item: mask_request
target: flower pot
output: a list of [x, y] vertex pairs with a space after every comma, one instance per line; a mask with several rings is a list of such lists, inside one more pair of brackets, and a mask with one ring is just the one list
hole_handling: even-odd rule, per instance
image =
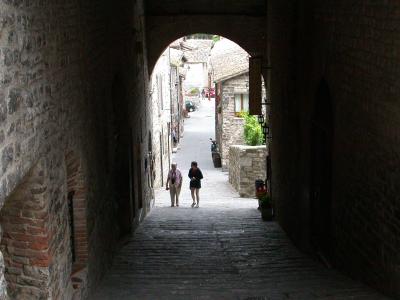
[[222, 165], [221, 161], [221, 157], [219, 153], [217, 152], [212, 152], [212, 156], [213, 164], [215, 168], [220, 168]]
[[265, 221], [271, 221], [273, 218], [273, 211], [272, 207], [266, 207], [268, 208], [262, 207], [261, 206], [261, 211], [262, 219]]

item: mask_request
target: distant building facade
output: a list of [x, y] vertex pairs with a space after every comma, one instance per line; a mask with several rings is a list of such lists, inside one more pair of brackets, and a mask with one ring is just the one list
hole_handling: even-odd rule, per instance
[[163, 186], [166, 182], [166, 178], [169, 168], [171, 159], [172, 147], [170, 140], [171, 114], [170, 113], [171, 100], [170, 79], [170, 50], [168, 47], [160, 57], [155, 66], [151, 79], [151, 98], [153, 117], [151, 160], [152, 168], [151, 172], [153, 187], [156, 188]]
[[210, 66], [209, 71], [210, 81], [212, 80], [215, 84], [216, 97], [215, 103], [216, 107], [215, 122], [215, 128], [216, 140], [221, 154], [222, 166], [223, 170], [227, 170], [229, 165], [229, 147], [232, 145], [241, 145], [245, 143], [243, 129], [244, 123], [244, 119], [239, 117], [240, 112], [247, 112], [249, 108], [249, 93], [248, 84], [249, 80], [248, 69], [248, 53], [236, 44], [227, 39], [223, 39], [216, 43], [211, 52]]
[[156, 64], [151, 77], [151, 101], [153, 112], [153, 117], [150, 161], [151, 163], [151, 174], [152, 184], [155, 189], [165, 185], [171, 162], [172, 151], [178, 144], [183, 133], [183, 124], [184, 120], [183, 115], [183, 99], [182, 84], [185, 74], [182, 67], [185, 60], [183, 51], [170, 47], [168, 47], [160, 57]]
[[186, 60], [184, 65], [187, 71], [187, 76], [184, 85], [185, 90], [189, 90], [193, 88], [198, 88], [201, 90], [209, 86], [208, 75], [208, 65], [210, 52], [213, 45], [213, 41], [204, 39], [188, 39], [184, 41], [185, 45], [185, 56]]
[[170, 48], [170, 77], [171, 105], [170, 109], [171, 119], [171, 138], [173, 149], [175, 149], [179, 143], [184, 131], [184, 108], [183, 83], [186, 77], [186, 69], [182, 66], [186, 59], [183, 51], [178, 49]]
[[216, 139], [220, 150], [223, 170], [227, 170], [229, 166], [229, 147], [232, 145], [241, 145], [245, 144], [244, 133], [244, 119], [239, 116], [241, 112], [248, 112], [249, 102], [248, 79], [248, 72], [222, 81], [216, 82], [216, 90], [219, 97], [216, 101], [217, 108], [216, 119]]

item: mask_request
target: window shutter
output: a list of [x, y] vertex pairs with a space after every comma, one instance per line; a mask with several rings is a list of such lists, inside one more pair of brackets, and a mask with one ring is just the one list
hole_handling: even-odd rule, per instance
[[260, 57], [250, 57], [249, 60], [249, 115], [261, 115], [262, 92], [261, 94], [262, 89], [261, 74], [262, 61]]

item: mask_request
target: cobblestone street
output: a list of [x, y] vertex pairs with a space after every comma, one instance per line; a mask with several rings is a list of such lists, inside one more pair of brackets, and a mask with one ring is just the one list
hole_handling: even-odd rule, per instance
[[[155, 207], [143, 223], [116, 256], [111, 270], [104, 278], [101, 286], [92, 299], [225, 299], [386, 299], [363, 284], [354, 281], [339, 272], [327, 268], [295, 248], [276, 222], [262, 222], [255, 199], [240, 198], [228, 182], [228, 176], [219, 169], [215, 169], [212, 164], [209, 138], [213, 137], [214, 123], [213, 101], [204, 100], [201, 104], [200, 110], [192, 113], [190, 118], [186, 119], [184, 138], [181, 143], [181, 147], [174, 158], [184, 177], [180, 203], [180, 207], [170, 207], [169, 193], [164, 189], [156, 191]], [[196, 160], [204, 175], [201, 192], [200, 208], [192, 208], [187, 174], [191, 160]]]

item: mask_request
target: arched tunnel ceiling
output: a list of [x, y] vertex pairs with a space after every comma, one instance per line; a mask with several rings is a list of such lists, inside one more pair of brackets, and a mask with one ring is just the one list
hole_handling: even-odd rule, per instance
[[148, 0], [146, 3], [146, 29], [149, 69], [151, 72], [160, 55], [169, 44], [175, 40], [183, 36], [196, 33], [202, 33], [217, 34], [225, 37], [237, 43], [243, 48], [252, 56], [264, 56], [266, 47], [266, 7], [265, 0], [195, 0], [172, 0], [168, 1]]
[[147, 0], [145, 3], [147, 15], [159, 16], [160, 15], [178, 15], [183, 14], [188, 15], [239, 15], [258, 16], [265, 15], [266, 11], [266, 0], [170, 0], [166, 1], [154, 0]]

